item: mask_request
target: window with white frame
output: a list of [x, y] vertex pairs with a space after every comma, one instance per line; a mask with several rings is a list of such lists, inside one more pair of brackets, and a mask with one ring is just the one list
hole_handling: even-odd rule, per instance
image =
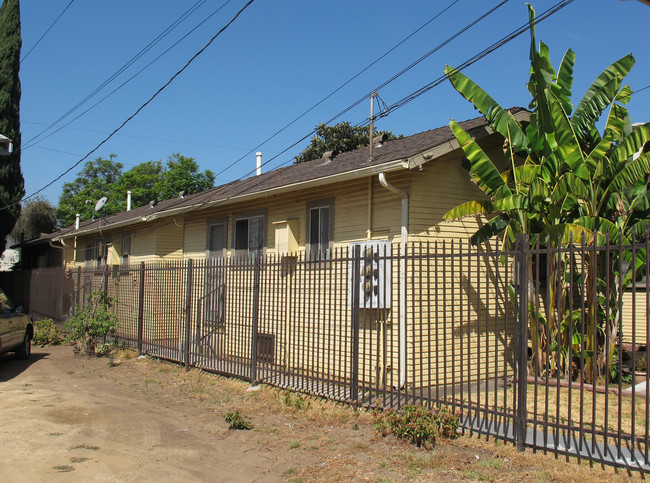
[[107, 261], [108, 249], [108, 242], [104, 240], [94, 240], [86, 243], [85, 254], [85, 266], [92, 267], [100, 267], [105, 265]]
[[253, 258], [263, 255], [265, 231], [264, 229], [265, 217], [262, 215], [246, 217], [235, 218], [233, 224], [233, 245], [236, 256], [247, 256]]
[[333, 202], [329, 200], [309, 203], [307, 207], [307, 220], [308, 252], [311, 259], [324, 260], [330, 259], [331, 255], [331, 247], [333, 239], [332, 235], [333, 221]]
[[121, 256], [121, 260], [123, 265], [128, 265], [131, 251], [131, 235], [125, 235], [122, 239]]
[[207, 256], [210, 258], [218, 258], [225, 257], [226, 249], [226, 243], [227, 229], [226, 220], [219, 221], [215, 221], [208, 223], [207, 230], [207, 242], [206, 240]]

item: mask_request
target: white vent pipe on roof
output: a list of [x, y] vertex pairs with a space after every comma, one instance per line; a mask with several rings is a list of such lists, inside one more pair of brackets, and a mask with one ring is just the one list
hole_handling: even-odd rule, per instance
[[75, 222], [75, 228], [77, 231], [80, 227], [80, 217], [81, 215], [77, 213], [76, 215]]
[[127, 204], [126, 211], [130, 211], [131, 209], [132, 196], [132, 192], [130, 191], [131, 190], [127, 191]]
[[256, 152], [256, 175], [258, 176], [262, 174], [262, 152]]

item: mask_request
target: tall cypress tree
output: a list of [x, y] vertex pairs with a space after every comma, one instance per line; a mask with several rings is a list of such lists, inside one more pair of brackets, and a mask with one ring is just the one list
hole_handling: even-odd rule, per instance
[[20, 9], [19, 0], [4, 0], [0, 8], [0, 133], [12, 139], [14, 147], [12, 155], [0, 158], [0, 254], [4, 251], [6, 243], [6, 236], [11, 232], [20, 213], [20, 201], [24, 194], [24, 181], [20, 166], [20, 148], [21, 144], [19, 111], [21, 94], [19, 75], [21, 43]]

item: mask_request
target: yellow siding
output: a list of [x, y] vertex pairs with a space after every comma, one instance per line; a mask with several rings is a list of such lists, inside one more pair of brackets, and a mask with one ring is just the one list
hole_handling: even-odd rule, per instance
[[410, 239], [424, 241], [433, 238], [457, 239], [468, 240], [479, 226], [474, 218], [470, 217], [461, 221], [447, 222], [443, 220], [444, 213], [464, 202], [479, 199], [485, 199], [485, 195], [470, 181], [468, 172], [461, 167], [461, 159], [457, 157], [426, 164], [423, 171], [413, 176], [413, 185], [410, 202]]
[[623, 293], [622, 304], [622, 338], [624, 343], [634, 343], [638, 345], [647, 345], [648, 341], [648, 328], [647, 324], [650, 323], [649, 310], [649, 303], [646, 293], [645, 288], [636, 291], [628, 290]]
[[183, 246], [184, 250], [183, 254], [184, 258], [188, 258], [197, 259], [205, 257], [206, 252], [207, 228], [207, 221], [203, 219], [190, 219], [185, 222], [185, 226], [183, 242]]
[[176, 220], [167, 220], [155, 231], [156, 251], [156, 256], [161, 259], [166, 260], [177, 260], [182, 258], [183, 228], [182, 223], [177, 223]]

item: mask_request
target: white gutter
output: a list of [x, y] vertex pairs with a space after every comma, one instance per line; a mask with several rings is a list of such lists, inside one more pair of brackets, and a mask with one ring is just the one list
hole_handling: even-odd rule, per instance
[[401, 230], [400, 253], [400, 260], [399, 321], [398, 328], [399, 350], [399, 388], [403, 388], [406, 384], [407, 367], [406, 354], [407, 350], [406, 343], [407, 328], [406, 319], [406, 289], [405, 291], [407, 277], [406, 270], [406, 249], [408, 233], [409, 196], [407, 192], [392, 185], [387, 182], [384, 171], [378, 174], [378, 179], [381, 185], [387, 189], [401, 196], [402, 202], [402, 219]]

